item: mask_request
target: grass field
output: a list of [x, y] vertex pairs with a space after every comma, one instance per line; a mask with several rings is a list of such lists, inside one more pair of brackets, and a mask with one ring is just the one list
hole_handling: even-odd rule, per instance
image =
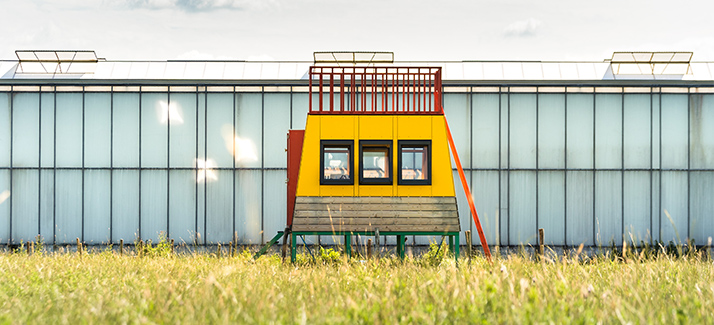
[[308, 255], [300, 255], [297, 265], [283, 264], [278, 256], [265, 256], [254, 262], [247, 251], [234, 257], [186, 253], [175, 256], [155, 248], [141, 256], [119, 256], [115, 252], [71, 253], [0, 254], [0, 323], [82, 324], [87, 323], [429, 323], [633, 323], [637, 324], [666, 323], [714, 323], [714, 269], [711, 260], [692, 255], [680, 257], [661, 254], [649, 257], [634, 252], [624, 258], [605, 257], [558, 257], [539, 262], [526, 255], [515, 254], [489, 262], [482, 258], [461, 259], [459, 265], [432, 250], [423, 257], [404, 261], [392, 258], [368, 261], [356, 259], [347, 261], [336, 253], [327, 251], [318, 254], [316, 262]]

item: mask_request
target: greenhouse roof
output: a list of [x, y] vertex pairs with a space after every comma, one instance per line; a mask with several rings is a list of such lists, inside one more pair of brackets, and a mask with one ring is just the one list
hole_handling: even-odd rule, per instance
[[[55, 51], [36, 51], [47, 57], [57, 56], [57, 60], [31, 55], [32, 51], [18, 51], [18, 59], [0, 61], [0, 80], [41, 79], [74, 80], [196, 80], [214, 81], [249, 80], [295, 81], [308, 79], [308, 68], [313, 65], [332, 65], [340, 63], [300, 61], [115, 61], [97, 59], [93, 51]], [[443, 80], [447, 82], [470, 81], [589, 81], [616, 80], [659, 80], [714, 81], [714, 62], [689, 62], [692, 52], [616, 52], [611, 59], [599, 62], [508, 61], [418, 61], [388, 63], [379, 60], [371, 66], [443, 66]], [[67, 57], [74, 52], [74, 58], [82, 56], [82, 60], [61, 59], [61, 55]], [[666, 56], [661, 53], [671, 53], [669, 63], [657, 58]], [[642, 53], [650, 53], [649, 59]], [[675, 59], [684, 56], [687, 60]]]

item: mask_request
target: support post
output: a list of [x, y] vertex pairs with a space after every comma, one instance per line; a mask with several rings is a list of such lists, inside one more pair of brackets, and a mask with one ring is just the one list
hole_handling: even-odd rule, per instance
[[454, 235], [449, 235], [449, 250], [453, 253], [455, 254], [454, 243]]
[[544, 254], [544, 230], [543, 228], [539, 228], [538, 230], [539, 248], [539, 258], [543, 259], [542, 258]]
[[375, 247], [377, 256], [379, 259], [381, 251], [380, 246], [380, 240], [379, 229], [376, 229], [375, 232], [375, 240], [376, 244]]
[[345, 253], [348, 259], [352, 257], [351, 250], [351, 235], [346, 234], [344, 237], [345, 243], [344, 241], [345, 247]]
[[466, 181], [465, 173], [464, 173], [452, 135], [447, 121], [445, 119], [445, 126], [450, 146], [460, 178], [471, 212], [474, 221], [477, 229], [484, 252], [488, 260], [491, 261], [491, 254], [482, 228], [471, 192]]
[[123, 256], [124, 244], [124, 240], [122, 239], [120, 239], [120, 249], [119, 247], [120, 252], [120, 256]]
[[466, 244], [467, 248], [467, 252], [469, 260], [471, 259], [472, 255], [472, 243], [471, 232], [472, 231], [468, 230], [466, 231], [465, 232]]
[[291, 249], [291, 262], [294, 263], [296, 262], [296, 237], [295, 233], [291, 233], [290, 235], [291, 239], [290, 241]]
[[367, 259], [371, 260], [372, 256], [372, 239], [368, 239], [367, 242]]
[[454, 251], [455, 261], [459, 262], [458, 261], [458, 259], [460, 252], [460, 237], [458, 234], [455, 236], [455, 240]]

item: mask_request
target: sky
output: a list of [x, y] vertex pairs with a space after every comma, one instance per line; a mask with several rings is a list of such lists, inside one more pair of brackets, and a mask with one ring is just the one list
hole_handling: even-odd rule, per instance
[[425, 1], [421, 0], [166, 0], [0, 0], [3, 13], [0, 22], [0, 59], [16, 59], [14, 50], [95, 50], [98, 57], [110, 60], [288, 60], [311, 61], [313, 51], [394, 51], [396, 61], [510, 60], [575, 61], [600, 61], [610, 58], [613, 51], [694, 51], [693, 61], [714, 61], [714, 33], [711, 24], [714, 1], [650, 1], [510, 0], [499, 1], [463, 0]]

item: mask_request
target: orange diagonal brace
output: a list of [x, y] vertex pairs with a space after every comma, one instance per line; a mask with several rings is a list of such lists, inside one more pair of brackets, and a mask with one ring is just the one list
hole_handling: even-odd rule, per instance
[[491, 254], [484, 234], [472, 196], [465, 178], [465, 174], [462, 167], [455, 145], [448, 123], [445, 118], [446, 129], [448, 138], [452, 153], [456, 163], [463, 188], [468, 201], [472, 216], [476, 226], [484, 252], [488, 260], [491, 261]]

